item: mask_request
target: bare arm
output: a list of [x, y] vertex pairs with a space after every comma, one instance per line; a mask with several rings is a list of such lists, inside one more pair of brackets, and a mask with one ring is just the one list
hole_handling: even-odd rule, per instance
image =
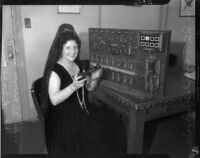
[[53, 105], [55, 105], [55, 106], [59, 104], [60, 103], [61, 103], [72, 95], [76, 90], [84, 85], [85, 80], [78, 81], [78, 78], [80, 77], [75, 77], [73, 83], [72, 83], [68, 86], [65, 88], [61, 90], [60, 89], [61, 81], [59, 76], [54, 72], [52, 72], [49, 80], [49, 84], [48, 91], [50, 99]]

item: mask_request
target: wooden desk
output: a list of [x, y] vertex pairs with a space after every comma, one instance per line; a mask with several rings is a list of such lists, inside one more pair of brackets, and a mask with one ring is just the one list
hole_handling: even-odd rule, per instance
[[127, 97], [115, 91], [112, 91], [101, 85], [97, 90], [93, 92], [93, 96], [121, 114], [126, 116], [129, 118], [128, 127], [128, 133], [127, 137], [128, 141], [127, 148], [127, 153], [129, 154], [142, 153], [143, 145], [143, 140], [144, 126], [146, 121], [157, 119], [168, 116], [185, 112], [193, 111], [195, 103], [195, 82], [185, 77], [184, 77], [182, 73], [175, 70], [169, 68], [166, 76], [165, 96], [148, 101], [136, 101], [133, 99]]

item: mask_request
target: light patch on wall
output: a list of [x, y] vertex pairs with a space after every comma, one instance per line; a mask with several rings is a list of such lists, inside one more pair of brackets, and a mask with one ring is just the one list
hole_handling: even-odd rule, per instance
[[79, 14], [80, 13], [81, 5], [59, 5], [58, 8], [58, 13], [66, 13]]

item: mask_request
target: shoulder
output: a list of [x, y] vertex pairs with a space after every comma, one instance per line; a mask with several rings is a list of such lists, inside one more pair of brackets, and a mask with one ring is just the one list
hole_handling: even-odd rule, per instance
[[63, 67], [63, 66], [58, 63], [55, 63], [53, 70], [54, 71], [62, 71]]
[[61, 81], [61, 79], [57, 73], [53, 71], [52, 72], [50, 75], [49, 82], [49, 86], [52, 87], [53, 85], [53, 87], [57, 85], [60, 85]]
[[52, 71], [50, 75], [50, 80], [53, 80], [51, 79], [56, 80], [60, 80], [60, 78], [58, 74], [54, 71]]
[[65, 70], [63, 66], [58, 63], [55, 63], [54, 67], [52, 71], [53, 72], [54, 70], [55, 74], [56, 72], [58, 76], [63, 76], [65, 72]]

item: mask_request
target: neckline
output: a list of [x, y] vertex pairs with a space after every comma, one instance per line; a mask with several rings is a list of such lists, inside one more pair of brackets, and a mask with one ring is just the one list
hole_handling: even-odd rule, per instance
[[[62, 66], [67, 71], [71, 78], [73, 79], [74, 75], [73, 75], [70, 73], [70, 70], [68, 69], [69, 68], [62, 63], [62, 62], [57, 62], [58, 65]], [[76, 71], [76, 70], [75, 70]], [[76, 73], [76, 72], [75, 73]]]
[[[81, 109], [85, 110], [83, 109], [85, 109], [87, 114], [89, 114], [89, 110], [88, 112], [85, 102], [84, 95], [84, 87], [81, 87], [82, 91], [82, 102], [80, 99], [79, 93], [77, 89], [76, 92], [79, 104], [80, 104]], [[68, 73], [71, 79], [73, 80], [74, 75], [73, 77], [69, 72], [68, 68], [63, 64], [59, 62], [55, 63], [57, 64], [64, 68]]]

